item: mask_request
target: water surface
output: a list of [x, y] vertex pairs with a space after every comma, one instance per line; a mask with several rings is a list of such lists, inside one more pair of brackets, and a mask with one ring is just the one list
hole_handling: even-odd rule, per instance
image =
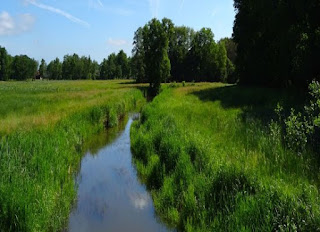
[[138, 179], [136, 170], [132, 162], [132, 156], [130, 148], [130, 128], [134, 118], [130, 116], [124, 129], [120, 132], [109, 131], [97, 137], [87, 145], [89, 150], [82, 160], [79, 174], [77, 179], [78, 187], [78, 199], [75, 207], [70, 216], [68, 231], [72, 232], [93, 231], [91, 232], [122, 231], [169, 231], [156, 218], [152, 200], [145, 186], [140, 183]]

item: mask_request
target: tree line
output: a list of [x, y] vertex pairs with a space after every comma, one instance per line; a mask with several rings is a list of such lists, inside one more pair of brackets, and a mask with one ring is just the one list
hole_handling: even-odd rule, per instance
[[235, 0], [234, 5], [237, 13], [234, 25], [234, 40], [238, 44], [236, 65], [237, 63], [237, 72], [240, 78], [240, 82], [244, 84], [256, 84], [265, 86], [284, 87], [292, 85], [297, 86], [306, 86], [314, 79], [320, 80], [320, 20], [319, 16], [320, 8], [320, 0], [292, 0], [288, 1], [278, 0], [265, 0], [257, 1]]
[[48, 65], [43, 58], [39, 63], [25, 55], [12, 57], [7, 52], [5, 48], [0, 47], [0, 80], [24, 80], [33, 78], [37, 75], [43, 78], [55, 80], [98, 79], [113, 79], [134, 78], [140, 83], [148, 82], [152, 85], [159, 86], [161, 82], [172, 81], [217, 81], [230, 82], [234, 83], [236, 80], [234, 73], [235, 68], [234, 63], [236, 55], [236, 45], [232, 39], [226, 38], [216, 42], [212, 31], [208, 28], [203, 28], [198, 32], [189, 27], [183, 26], [175, 26], [170, 19], [165, 18], [160, 21], [154, 18], [143, 27], [138, 28], [134, 35], [134, 39], [132, 57], [128, 57], [122, 49], [118, 54], [112, 53], [99, 64], [94, 60], [89, 57], [83, 56], [81, 57], [76, 54], [64, 56], [62, 61], [58, 58], [52, 61]]
[[134, 47], [132, 53], [132, 76], [139, 82], [149, 82], [151, 88], [156, 94], [159, 90], [160, 82], [171, 81], [209, 81], [236, 82], [234, 71], [235, 70], [234, 63], [236, 55], [236, 45], [232, 39], [225, 38], [216, 43], [213, 32], [208, 28], [203, 28], [197, 31], [185, 26], [175, 26], [170, 19], [165, 18], [161, 21], [157, 19], [153, 19], [144, 26], [137, 29], [134, 35]]
[[111, 53], [108, 58], [103, 60], [101, 64], [89, 57], [84, 56], [80, 57], [78, 54], [69, 55], [65, 55], [62, 61], [58, 58], [47, 64], [43, 58], [39, 63], [35, 60], [25, 55], [13, 56], [7, 53], [6, 49], [4, 47], [0, 47], [0, 81], [13, 80], [22, 80], [33, 79], [37, 76], [52, 80], [70, 80], [93, 79], [100, 79], [104, 80], [109, 79], [125, 79], [131, 77], [130, 59], [122, 49], [118, 54]]

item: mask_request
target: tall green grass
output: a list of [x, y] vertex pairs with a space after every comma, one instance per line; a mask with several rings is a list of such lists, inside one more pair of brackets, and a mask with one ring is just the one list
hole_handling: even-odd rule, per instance
[[[112, 127], [116, 126], [121, 118], [128, 112], [140, 107], [145, 101], [141, 92], [130, 85], [117, 82], [88, 82], [81, 82], [13, 83], [0, 83], [0, 92], [6, 96], [0, 95], [6, 107], [1, 106], [1, 119], [5, 119], [6, 130], [2, 130], [2, 134], [0, 138], [0, 231], [61, 231], [71, 210], [72, 203], [75, 199], [76, 192], [74, 180], [74, 176], [81, 160], [82, 146], [85, 140], [102, 130], [105, 126]], [[20, 122], [31, 125], [10, 124], [10, 117], [5, 115], [14, 115], [13, 119], [21, 117]], [[43, 123], [39, 124], [35, 121], [26, 120], [38, 118], [40, 114], [44, 117]], [[56, 88], [63, 88], [63, 94], [56, 97], [52, 94], [56, 92]], [[61, 113], [56, 121], [52, 122], [50, 114]], [[6, 101], [16, 102], [22, 107], [16, 111], [15, 106]], [[90, 100], [81, 98], [81, 94]], [[78, 93], [73, 95], [73, 90]], [[28, 112], [30, 107], [33, 112]], [[29, 105], [31, 101], [33, 105]]]
[[167, 88], [143, 110], [140, 122], [135, 123], [131, 133], [133, 153], [139, 174], [152, 193], [156, 210], [164, 221], [182, 231], [320, 231], [319, 166], [317, 158], [309, 152], [299, 155], [286, 149], [283, 145], [280, 125], [271, 121], [277, 116], [273, 113], [279, 101], [287, 108], [297, 105], [297, 95], [277, 90], [258, 88], [248, 88], [236, 86], [227, 86], [220, 84], [199, 84], [201, 85], [178, 88]]

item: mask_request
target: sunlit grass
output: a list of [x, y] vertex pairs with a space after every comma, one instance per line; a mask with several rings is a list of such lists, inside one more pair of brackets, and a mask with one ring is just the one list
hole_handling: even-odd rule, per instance
[[119, 117], [132, 110], [136, 110], [144, 104], [145, 100], [141, 91], [134, 85], [127, 81], [61, 81], [47, 82], [0, 82], [0, 97], [1, 101], [0, 108], [0, 231], [61, 231], [71, 209], [72, 203], [75, 199], [76, 188], [75, 190], [74, 175], [80, 162], [82, 153], [82, 146], [89, 137], [103, 130], [105, 126], [113, 127], [118, 125]]
[[103, 105], [107, 101], [126, 93], [130, 88], [139, 86], [132, 84], [132, 81], [125, 81], [121, 80], [116, 81], [64, 81], [10, 82], [0, 82], [0, 134], [6, 134], [17, 129], [26, 130], [35, 126], [52, 124], [69, 114], [95, 105]]

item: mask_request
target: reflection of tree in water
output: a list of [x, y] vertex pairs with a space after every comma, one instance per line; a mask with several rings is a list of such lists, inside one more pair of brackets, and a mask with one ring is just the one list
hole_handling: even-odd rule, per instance
[[85, 153], [89, 153], [93, 156], [97, 154], [100, 149], [104, 147], [108, 144], [115, 140], [119, 135], [120, 137], [120, 132], [124, 130], [127, 122], [128, 120], [128, 116], [125, 116], [125, 117], [121, 119], [116, 127], [106, 129], [88, 139], [89, 140], [85, 141], [83, 146], [81, 150], [85, 155]]

